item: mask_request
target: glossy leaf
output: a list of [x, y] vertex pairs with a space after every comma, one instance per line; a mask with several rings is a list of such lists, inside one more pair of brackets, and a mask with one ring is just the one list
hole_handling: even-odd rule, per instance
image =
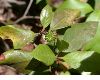
[[68, 50], [65, 51], [69, 52], [76, 51], [82, 49], [86, 43], [93, 39], [94, 35], [95, 36], [97, 29], [97, 27], [98, 23], [96, 22], [84, 22], [86, 23], [81, 23], [73, 25], [71, 28], [67, 29], [65, 33], [63, 38], [64, 40], [65, 41], [69, 43], [69, 45]]
[[59, 51], [62, 51], [67, 49], [69, 45], [68, 43], [63, 40], [57, 40], [57, 47]]
[[56, 58], [53, 52], [47, 45], [41, 44], [39, 45], [38, 45], [34, 51], [31, 53], [33, 53], [33, 57], [41, 62], [42, 62], [46, 65], [48, 66], [53, 64]]
[[17, 63], [27, 61], [32, 59], [32, 54], [28, 52], [26, 52], [19, 50], [10, 50], [8, 51], [7, 51], [3, 53], [5, 57], [5, 60], [1, 61], [0, 60], [0, 64], [5, 63], [11, 64], [14, 63], [14, 64]]
[[31, 30], [26, 30], [15, 27], [11, 25], [7, 25], [9, 26], [4, 26], [0, 27], [0, 37], [3, 39], [11, 39], [13, 43], [14, 49], [16, 49], [21, 48], [27, 44], [27, 43], [32, 42], [32, 41], [34, 38], [34, 32], [30, 31]]
[[40, 15], [40, 19], [41, 23], [45, 29], [49, 24], [50, 24], [53, 16], [53, 13], [52, 8], [48, 5], [46, 5], [42, 10]]
[[100, 10], [96, 10], [90, 14], [86, 21], [99, 21], [100, 23]]
[[80, 16], [80, 11], [79, 10], [71, 9], [64, 9], [66, 10], [56, 11], [53, 18], [51, 22], [50, 29], [51, 30], [55, 30], [59, 29], [70, 26], [71, 25], [75, 23], [75, 19]]
[[69, 67], [69, 69], [73, 68], [76, 69], [80, 67], [82, 61], [88, 58], [92, 55], [93, 55], [94, 51], [76, 51], [78, 52], [73, 52], [66, 55], [62, 58], [65, 62], [65, 65], [66, 63]]
[[5, 60], [1, 61], [0, 60], [0, 64], [9, 64], [14, 67], [20, 72], [22, 72], [26, 69], [25, 68], [29, 63], [33, 57], [32, 58], [32, 53], [19, 50], [10, 50], [8, 51], [7, 51], [3, 53], [5, 57]]
[[87, 23], [89, 21], [98, 21], [99, 23], [97, 31], [95, 36], [93, 40], [88, 43], [85, 47], [85, 50], [93, 50], [100, 53], [100, 10], [97, 10], [92, 13], [90, 15], [87, 19]]
[[96, 10], [100, 10], [100, 0], [95, 0], [95, 8]]
[[47, 66], [41, 62], [33, 58], [30, 62], [26, 68], [26, 69], [38, 72], [41, 72], [46, 70], [50, 67], [48, 66]]
[[29, 70], [25, 68], [28, 66], [28, 65], [30, 61], [30, 60], [26, 61], [20, 62], [13, 64], [15, 63], [9, 65], [13, 67], [17, 70], [17, 71], [23, 74], [28, 74], [33, 70]]
[[81, 62], [81, 66], [76, 70], [79, 70], [81, 72], [85, 71], [86, 72], [91, 72], [93, 74], [100, 74], [100, 53], [95, 53], [90, 57]]
[[36, 4], [37, 4], [42, 1], [40, 0], [36, 0]]
[[66, 9], [66, 8], [71, 9], [77, 9], [81, 11], [81, 16], [85, 16], [86, 14], [91, 12], [92, 11], [93, 11], [92, 7], [87, 3], [82, 2], [79, 0], [66, 0], [59, 8], [59, 10]]

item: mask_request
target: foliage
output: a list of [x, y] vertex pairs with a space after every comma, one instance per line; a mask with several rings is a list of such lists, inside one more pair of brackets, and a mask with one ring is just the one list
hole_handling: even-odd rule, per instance
[[[83, 74], [83, 72], [88, 72], [92, 74], [100, 74], [100, 59], [100, 11], [99, 0], [38, 0], [32, 1], [34, 0], [29, 0], [29, 2], [26, 0], [21, 1], [13, 0], [4, 0], [5, 5], [1, 8], [0, 9], [0, 50], [0, 65], [6, 65], [12, 67], [16, 69], [17, 73], [28, 74], [37, 75], [35, 74], [42, 75], [64, 75]], [[16, 9], [21, 6], [26, 6], [25, 1], [28, 5], [23, 15], [21, 16], [23, 9], [19, 9], [19, 14], [16, 10], [14, 13], [14, 9]], [[4, 13], [5, 9], [9, 10], [8, 11]], [[11, 12], [12, 13], [8, 14], [10, 10]], [[16, 6], [12, 5], [16, 4]]]

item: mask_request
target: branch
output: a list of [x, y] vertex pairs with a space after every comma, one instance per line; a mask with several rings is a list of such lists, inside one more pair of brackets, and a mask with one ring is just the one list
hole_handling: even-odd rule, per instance
[[25, 19], [32, 19], [34, 17], [32, 16], [22, 16], [22, 17], [15, 21], [14, 24], [16, 24]]
[[27, 16], [28, 13], [33, 2], [33, 0], [30, 0], [30, 1], [22, 17], [18, 19], [13, 23], [16, 24], [24, 19], [31, 18], [33, 18], [33, 16]]
[[23, 16], [26, 16], [28, 13], [33, 2], [33, 0], [30, 0], [30, 1], [26, 10]]

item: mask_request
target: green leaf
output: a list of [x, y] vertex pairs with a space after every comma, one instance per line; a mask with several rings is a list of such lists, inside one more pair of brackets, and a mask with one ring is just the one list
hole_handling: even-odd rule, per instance
[[90, 57], [81, 62], [81, 65], [77, 70], [81, 72], [85, 71], [86, 72], [91, 72], [93, 74], [100, 74], [100, 53], [95, 53]]
[[89, 21], [98, 21], [99, 22], [96, 34], [94, 38], [92, 38], [94, 39], [90, 41], [84, 48], [84, 50], [92, 50], [97, 52], [100, 53], [100, 10], [95, 10], [94, 12], [90, 14], [90, 15], [87, 19], [86, 21], [88, 22]]
[[[19, 72], [22, 72], [31, 60], [32, 58], [32, 53], [19, 50], [11, 50], [7, 51], [3, 53], [5, 57], [5, 60], [1, 61], [0, 60], [0, 64], [9, 64], [13, 66], [17, 69], [18, 69]], [[19, 71], [19, 69], [20, 69], [20, 70]]]
[[100, 0], [95, 0], [95, 10], [100, 10]]
[[53, 13], [52, 8], [48, 5], [46, 5], [42, 10], [40, 15], [40, 19], [41, 23], [45, 29], [49, 24], [50, 24], [53, 16]]
[[26, 69], [38, 72], [41, 72], [46, 70], [49, 69], [49, 66], [47, 66], [41, 62], [33, 58], [30, 62], [26, 68]]
[[42, 1], [40, 0], [36, 0], [36, 4], [37, 4]]
[[85, 44], [89, 42], [91, 40], [92, 40], [96, 33], [97, 29], [97, 24], [99, 23], [95, 22], [84, 22], [86, 23], [82, 23], [76, 24], [72, 26], [70, 27], [72, 28], [67, 29], [65, 33], [63, 38], [64, 40], [65, 41], [69, 43], [68, 51], [67, 49], [66, 52], [70, 52], [79, 50], [83, 48]]
[[70, 26], [71, 25], [75, 23], [75, 20], [78, 16], [79, 18], [80, 12], [81, 11], [74, 9], [63, 9], [65, 10], [60, 10], [62, 11], [58, 10], [56, 11], [53, 18], [51, 22], [50, 29], [51, 30], [55, 30], [59, 29]]
[[69, 67], [69, 69], [73, 68], [76, 69], [80, 67], [82, 61], [90, 57], [94, 52], [95, 51], [76, 51], [78, 52], [73, 52], [68, 54], [63, 57], [62, 58]]
[[53, 64], [56, 58], [54, 54], [50, 48], [46, 45], [45, 44], [42, 44], [38, 45], [34, 51], [31, 53], [33, 53], [33, 57], [41, 62], [42, 62], [46, 65], [48, 66]]
[[1, 63], [5, 63], [9, 64], [22, 62], [27, 61], [32, 59], [32, 54], [31, 53], [19, 50], [10, 50], [8, 51], [7, 51], [3, 53], [5, 57], [5, 60], [1, 61], [0, 60], [0, 65]]
[[60, 52], [67, 49], [69, 45], [68, 43], [63, 40], [57, 40], [57, 47]]
[[7, 25], [9, 26], [4, 26], [0, 27], [0, 37], [3, 39], [11, 39], [13, 43], [14, 49], [18, 49], [21, 48], [27, 44], [27, 43], [32, 42], [32, 41], [34, 38], [34, 32], [30, 31], [31, 30], [26, 30], [15, 27], [11, 25]]
[[[31, 60], [28, 61], [20, 62], [13, 64], [9, 64], [10, 66], [15, 68], [17, 71], [18, 72], [24, 74], [28, 74], [33, 70], [27, 70], [26, 68], [28, 65], [30, 61]], [[7, 64], [7, 63], [6, 62], [6, 64]]]
[[84, 16], [94, 10], [92, 8], [88, 3], [81, 2], [80, 0], [66, 0], [59, 8], [59, 10], [66, 9], [66, 8], [71, 9], [77, 9], [81, 11], [81, 16]]
[[89, 16], [86, 21], [99, 21], [100, 23], [100, 10], [94, 10], [94, 12], [92, 12]]

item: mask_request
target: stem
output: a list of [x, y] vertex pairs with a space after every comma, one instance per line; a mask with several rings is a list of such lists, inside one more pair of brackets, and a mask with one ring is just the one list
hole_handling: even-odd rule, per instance
[[24, 16], [20, 18], [13, 23], [16, 24], [25, 19], [32, 19], [34, 17], [32, 16]]
[[62, 57], [57, 57], [57, 59], [62, 60]]
[[24, 15], [22, 16], [26, 16], [28, 13], [33, 2], [33, 0], [30, 0], [30, 1], [26, 10], [25, 11]]
[[28, 13], [33, 2], [33, 0], [30, 0], [30, 1], [22, 17], [18, 19], [13, 23], [16, 24], [24, 19], [31, 18], [33, 18], [33, 16], [27, 16]]
[[66, 64], [61, 61], [58, 62], [58, 63], [63, 65], [66, 69], [69, 69], [70, 68], [69, 65]]

